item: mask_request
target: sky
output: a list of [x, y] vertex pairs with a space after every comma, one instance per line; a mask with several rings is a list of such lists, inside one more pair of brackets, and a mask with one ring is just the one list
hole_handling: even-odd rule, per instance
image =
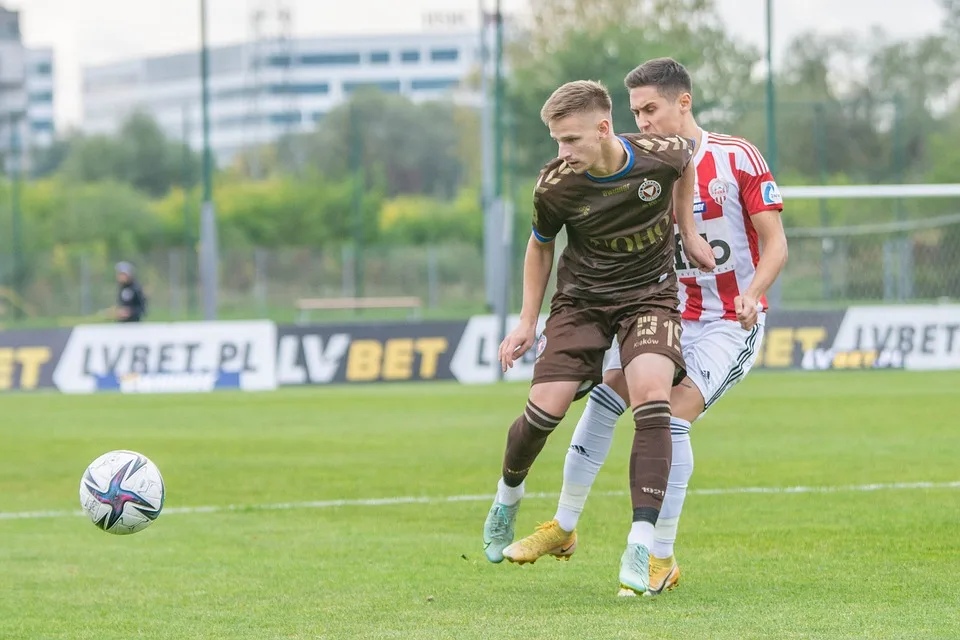
[[[36, 47], [52, 46], [55, 50], [56, 114], [57, 125], [60, 130], [80, 123], [82, 116], [80, 85], [82, 67], [131, 58], [190, 50], [199, 46], [199, 0], [10, 0], [0, 0], [5, 7], [21, 11], [21, 28], [26, 45]], [[424, 30], [424, 16], [429, 13], [461, 14], [469, 26], [475, 24], [481, 0], [275, 0], [208, 0], [208, 33], [210, 44], [237, 43], [249, 38], [252, 10], [285, 2], [293, 14], [294, 36], [338, 34], [406, 32]], [[907, 11], [903, 0], [773, 0], [774, 66], [782, 54], [782, 46], [798, 33], [811, 30], [823, 33], [855, 32], [864, 33], [877, 26], [897, 37], [914, 37], [937, 29], [941, 15], [936, 0], [912, 0]], [[715, 0], [731, 33], [760, 47], [764, 46], [765, 0]], [[532, 0], [502, 0], [504, 12], [523, 12]], [[495, 0], [484, 0], [489, 11]]]

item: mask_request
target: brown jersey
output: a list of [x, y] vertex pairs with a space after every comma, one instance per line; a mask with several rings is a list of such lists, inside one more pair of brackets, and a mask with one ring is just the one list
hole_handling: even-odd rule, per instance
[[543, 243], [552, 240], [565, 225], [567, 232], [567, 245], [560, 257], [557, 274], [557, 293], [571, 298], [600, 302], [628, 302], [646, 299], [663, 293], [676, 296], [674, 256], [672, 189], [693, 155], [693, 141], [681, 137], [646, 134], [625, 134], [618, 136], [628, 154], [627, 163], [616, 174], [602, 178], [576, 173], [559, 158], [550, 161], [542, 170], [534, 192], [533, 234]]

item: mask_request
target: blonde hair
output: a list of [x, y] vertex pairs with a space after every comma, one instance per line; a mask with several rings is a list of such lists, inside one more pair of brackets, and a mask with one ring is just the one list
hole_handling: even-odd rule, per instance
[[560, 119], [571, 115], [594, 111], [601, 111], [607, 114], [612, 112], [612, 103], [608, 90], [601, 82], [589, 80], [580, 80], [567, 83], [556, 89], [544, 104], [540, 113], [542, 121], [546, 124], [553, 120]]

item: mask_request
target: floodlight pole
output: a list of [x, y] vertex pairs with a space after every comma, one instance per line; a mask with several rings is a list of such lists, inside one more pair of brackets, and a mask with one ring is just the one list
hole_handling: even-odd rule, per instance
[[202, 172], [203, 180], [203, 196], [201, 210], [199, 235], [200, 239], [200, 254], [199, 258], [203, 313], [204, 320], [215, 320], [217, 316], [218, 266], [217, 231], [214, 204], [212, 198], [212, 155], [210, 145], [209, 94], [209, 55], [207, 41], [207, 0], [200, 0], [201, 65], [202, 117], [203, 154]]
[[772, 0], [766, 0], [766, 64], [767, 68], [766, 89], [766, 118], [767, 140], [767, 163], [772, 174], [776, 176], [777, 164], [777, 140], [775, 130], [775, 101], [774, 80], [772, 60]]

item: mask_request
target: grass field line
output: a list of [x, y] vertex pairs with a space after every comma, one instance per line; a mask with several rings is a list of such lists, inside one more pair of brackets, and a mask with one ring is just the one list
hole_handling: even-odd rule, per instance
[[[493, 494], [478, 494], [437, 497], [420, 497], [408, 496], [360, 499], [351, 499], [242, 505], [225, 505], [170, 507], [163, 510], [163, 514], [194, 514], [232, 512], [335, 508], [344, 507], [392, 506], [411, 504], [439, 504], [459, 502], [485, 502], [493, 499]], [[688, 495], [715, 496], [749, 494], [797, 494], [890, 491], [917, 489], [960, 489], [960, 481], [944, 482], [876, 483], [871, 484], [828, 486], [754, 487], [743, 487], [689, 490]], [[0, 520], [55, 518], [85, 515], [81, 510], [51, 510], [47, 511], [0, 512]], [[526, 499], [558, 499], [559, 493], [526, 493]], [[627, 491], [594, 492], [593, 496], [619, 497], [628, 495]]]

